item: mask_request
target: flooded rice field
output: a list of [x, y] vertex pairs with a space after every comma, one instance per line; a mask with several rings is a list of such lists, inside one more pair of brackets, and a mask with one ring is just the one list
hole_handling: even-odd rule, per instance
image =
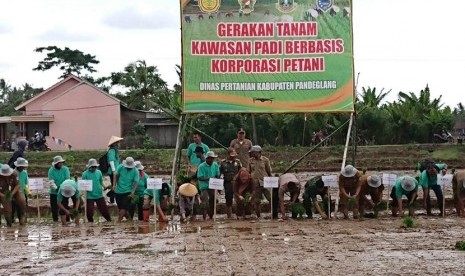
[[134, 275], [144, 273], [163, 275], [373, 275], [424, 275], [465, 275], [465, 252], [454, 249], [455, 242], [465, 239], [465, 220], [452, 215], [445, 218], [417, 215], [415, 228], [401, 228], [401, 218], [393, 218], [385, 214], [376, 220], [287, 220], [283, 221], [259, 220], [227, 220], [221, 215], [217, 221], [199, 221], [183, 224], [176, 220], [164, 224], [129, 222], [120, 224], [112, 223], [101, 223], [64, 226], [47, 222], [38, 224], [31, 219], [28, 225], [22, 227], [17, 224], [7, 229], [3, 223], [0, 229], [1, 256], [0, 261], [0, 275], [34, 275]]

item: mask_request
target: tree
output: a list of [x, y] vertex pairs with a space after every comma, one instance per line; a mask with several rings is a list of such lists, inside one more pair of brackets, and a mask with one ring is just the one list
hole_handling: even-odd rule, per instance
[[16, 111], [14, 108], [23, 102], [33, 97], [44, 90], [41, 88], [34, 88], [28, 83], [23, 84], [22, 88], [12, 87], [3, 79], [0, 79], [0, 116], [8, 116], [20, 114], [20, 112]]
[[32, 69], [35, 71], [45, 71], [50, 69], [54, 67], [60, 67], [58, 68], [64, 72], [59, 78], [64, 79], [70, 74], [74, 73], [78, 76], [81, 76], [81, 72], [85, 70], [91, 73], [97, 72], [91, 64], [98, 64], [99, 62], [94, 55], [86, 54], [78, 50], [72, 50], [67, 47], [63, 49], [59, 48], [56, 46], [49, 46], [47, 47], [39, 47], [34, 50], [36, 52], [41, 53], [45, 51], [47, 54], [44, 60], [40, 61], [37, 67]]
[[111, 73], [111, 81], [112, 85], [119, 85], [128, 89], [127, 95], [128, 97], [126, 102], [130, 108], [145, 110], [149, 110], [153, 108], [157, 108], [156, 99], [158, 96], [167, 90], [167, 83], [161, 78], [156, 66], [147, 66], [145, 60], [139, 60], [132, 63], [125, 67], [123, 72]]
[[370, 88], [369, 86], [367, 90], [364, 86], [362, 89], [363, 93], [360, 95], [360, 99], [357, 95], [357, 101], [364, 105], [363, 106], [375, 108], [379, 106], [381, 102], [391, 91], [390, 89], [389, 91], [384, 93], [384, 88], [382, 89], [381, 90], [379, 94], [376, 94], [376, 88]]

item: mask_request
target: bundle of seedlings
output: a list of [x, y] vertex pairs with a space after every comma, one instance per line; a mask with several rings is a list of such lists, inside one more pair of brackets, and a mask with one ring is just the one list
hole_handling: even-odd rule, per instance
[[139, 201], [139, 196], [135, 194], [127, 196], [131, 199], [131, 204], [133, 205], [137, 205]]
[[356, 205], [356, 199], [352, 198], [351, 198], [348, 200], [348, 204], [349, 210], [353, 210]]
[[72, 209], [69, 211], [71, 211], [71, 215], [70, 216], [72, 220], [73, 218], [73, 220], [78, 217], [79, 213], [80, 212], [76, 209]]
[[415, 226], [415, 222], [414, 218], [410, 216], [407, 216], [402, 219], [402, 227], [405, 228], [413, 228]]
[[291, 205], [292, 217], [294, 218], [301, 219], [306, 212], [305, 208], [304, 207], [301, 203], [294, 203]]
[[243, 198], [244, 205], [248, 205], [250, 201], [251, 197], [250, 193], [247, 192], [243, 197], [244, 199]]
[[385, 201], [381, 201], [378, 205], [378, 207], [377, 205], [378, 210], [386, 210], [388, 206], [388, 203]]
[[6, 190], [6, 192], [4, 194], [4, 198], [3, 202], [6, 203], [6, 202], [10, 202], [12, 198], [12, 195], [11, 190]]
[[465, 251], [465, 240], [461, 241], [457, 241], [455, 247], [457, 249], [463, 251]]

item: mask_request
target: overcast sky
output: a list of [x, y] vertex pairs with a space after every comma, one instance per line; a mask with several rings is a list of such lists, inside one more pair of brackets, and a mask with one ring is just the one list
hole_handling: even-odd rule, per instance
[[[32, 70], [45, 55], [32, 51], [37, 47], [52, 45], [77, 49], [96, 56], [100, 63], [94, 67], [99, 71], [94, 76], [106, 76], [112, 72], [121, 71], [128, 63], [144, 58], [149, 65], [157, 65], [162, 77], [171, 86], [178, 81], [174, 66], [181, 63], [181, 46], [179, 12], [179, 0], [85, 0], [73, 1], [51, 0], [0, 0], [0, 76], [13, 86], [20, 86], [26, 82], [36, 87], [46, 88], [54, 84], [61, 73], [57, 70], [38, 72]], [[395, 100], [399, 91], [418, 93], [428, 83], [434, 98], [443, 95], [443, 102], [453, 107], [463, 98], [464, 86], [462, 81], [465, 76], [464, 24], [465, 0], [353, 0], [355, 74], [360, 73], [359, 86], [392, 89], [389, 101]]]

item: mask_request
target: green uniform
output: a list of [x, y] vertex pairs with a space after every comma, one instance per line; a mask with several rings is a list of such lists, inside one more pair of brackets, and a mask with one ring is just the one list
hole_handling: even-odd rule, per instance
[[[437, 185], [437, 177], [436, 175], [430, 178], [428, 177], [427, 172], [425, 169], [420, 175], [419, 179], [420, 185], [421, 185], [423, 189], [431, 188], [432, 186]], [[441, 170], [443, 170], [445, 168], [446, 164], [440, 163], [442, 164], [434, 164]]]
[[116, 187], [115, 193], [120, 194], [131, 193], [133, 189], [133, 183], [138, 183], [139, 181], [139, 174], [137, 168], [127, 169], [123, 164], [119, 165], [116, 172], [118, 177], [118, 181]]
[[103, 176], [100, 170], [97, 169], [93, 172], [87, 170], [82, 173], [82, 179], [85, 180], [92, 180], [93, 185], [92, 187], [92, 191], [87, 191], [87, 199], [96, 200], [94, 199], [99, 199], [103, 197], [103, 190], [102, 186], [103, 180]]
[[[69, 168], [63, 165], [60, 170], [56, 169], [53, 165], [49, 170], [48, 173], [48, 177], [50, 180], [54, 180], [54, 182], [58, 188], [59, 190], [60, 185], [66, 180], [70, 179], [70, 173]], [[51, 186], [49, 192], [51, 194], [57, 194], [57, 190], [54, 190]]]
[[18, 175], [18, 179], [21, 191], [23, 192], [23, 196], [25, 199], [26, 194], [26, 190], [25, 189], [28, 184], [28, 174], [26, 170], [24, 168], [21, 172], [17, 171], [16, 171]]
[[111, 161], [113, 161], [115, 169], [117, 169], [118, 168], [120, 164], [118, 151], [116, 148], [110, 147], [107, 154], [107, 159], [109, 166], [107, 174], [110, 175], [113, 173], [112, 169], [110, 165]]
[[[67, 185], [71, 185], [75, 187], [76, 191], [75, 195], [73, 196], [77, 199], [78, 199], [80, 195], [77, 184], [74, 180], [72, 183], [70, 183], [64, 184]], [[63, 196], [61, 192], [61, 190], [63, 186], [65, 185], [61, 186], [61, 184], [58, 190], [57, 198], [57, 202], [60, 202], [60, 204], [63, 200]]]
[[194, 151], [195, 151], [196, 147], [200, 146], [203, 148], [204, 152], [205, 153], [206, 153], [210, 150], [208, 146], [203, 143], [200, 144], [192, 143], [188, 146], [187, 151], [187, 157], [188, 155], [190, 165], [195, 165], [197, 166], [201, 164], [201, 160], [197, 157]]
[[[152, 200], [153, 198], [153, 189], [145, 189], [143, 193], [144, 195], [148, 195]], [[160, 205], [161, 192], [161, 188], [160, 190], [156, 190], [156, 204], [159, 205]], [[168, 196], [171, 197], [172, 193], [172, 189], [171, 185], [168, 185]]]
[[212, 165], [208, 165], [205, 161], [199, 165], [197, 173], [199, 187], [199, 191], [201, 192], [209, 189], [209, 181], [202, 181], [199, 179], [204, 178], [216, 178], [220, 176], [220, 172], [218, 163], [213, 161]]
[[395, 194], [397, 199], [401, 199], [403, 195], [407, 195], [406, 196], [412, 192], [417, 192], [418, 188], [419, 185], [417, 180], [415, 178], [414, 181], [415, 185], [415, 189], [409, 192], [404, 190], [402, 187], [401, 182], [402, 184], [403, 177], [401, 177], [397, 179], [395, 185]]
[[144, 191], [146, 190], [147, 186], [147, 179], [150, 177], [144, 172], [142, 177], [139, 179], [138, 186], [137, 186], [135, 194], [141, 197], [144, 195]]

